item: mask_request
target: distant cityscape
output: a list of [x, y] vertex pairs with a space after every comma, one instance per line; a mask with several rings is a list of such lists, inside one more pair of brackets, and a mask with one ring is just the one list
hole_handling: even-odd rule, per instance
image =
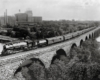
[[30, 10], [25, 11], [27, 12], [21, 13], [19, 10], [19, 13], [16, 13], [15, 16], [11, 16], [7, 15], [7, 10], [4, 14], [4, 16], [1, 16], [0, 19], [0, 25], [2, 26], [7, 25], [7, 24], [12, 26], [15, 25], [22, 25], [31, 23], [32, 24], [37, 23], [41, 23], [42, 21], [42, 17], [40, 16], [33, 16], [33, 12]]

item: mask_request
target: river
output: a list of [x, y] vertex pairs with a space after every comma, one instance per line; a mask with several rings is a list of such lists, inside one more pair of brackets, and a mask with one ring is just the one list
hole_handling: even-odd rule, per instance
[[98, 41], [99, 46], [98, 50], [100, 50], [100, 36], [96, 38], [97, 43]]
[[96, 37], [96, 41], [100, 43], [100, 35], [97, 39]]

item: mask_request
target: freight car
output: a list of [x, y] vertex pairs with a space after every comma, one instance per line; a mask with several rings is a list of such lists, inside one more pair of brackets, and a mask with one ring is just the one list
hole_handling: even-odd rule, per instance
[[56, 36], [58, 37], [46, 38], [47, 42], [47, 45], [49, 45], [60, 42], [64, 41], [64, 37], [62, 36]]

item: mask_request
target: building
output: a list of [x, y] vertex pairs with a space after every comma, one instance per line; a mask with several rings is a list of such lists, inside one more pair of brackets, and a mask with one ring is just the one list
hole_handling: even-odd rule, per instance
[[7, 16], [7, 24], [12, 25], [10, 26], [14, 26], [16, 21], [14, 16]]
[[41, 23], [42, 21], [42, 17], [36, 16], [33, 17], [33, 22], [36, 23]]
[[42, 22], [42, 17], [36, 16], [33, 17], [33, 14], [31, 10], [29, 10], [24, 13], [19, 13], [15, 14], [16, 19], [16, 23], [19, 25], [25, 26], [26, 25], [34, 25], [34, 23], [38, 23]]
[[0, 17], [0, 24], [1, 26], [5, 25], [5, 18], [4, 17]]
[[4, 17], [0, 17], [0, 25], [2, 26], [8, 24], [12, 26], [14, 26], [16, 21], [14, 16], [6, 16], [6, 18]]
[[31, 10], [29, 10], [25, 12], [28, 16], [28, 22], [32, 22], [32, 18], [33, 14]]
[[24, 13], [17, 13], [16, 15], [15, 13], [16, 23], [16, 24], [21, 25], [21, 23], [25, 23], [28, 22], [28, 14]]
[[18, 22], [27, 22], [28, 20], [28, 14], [24, 13], [17, 13], [19, 14], [15, 14], [16, 20]]

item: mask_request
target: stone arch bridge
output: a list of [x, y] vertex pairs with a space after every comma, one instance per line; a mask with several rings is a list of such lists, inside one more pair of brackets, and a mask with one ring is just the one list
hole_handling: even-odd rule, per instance
[[13, 78], [16, 71], [22, 64], [24, 62], [31, 59], [32, 60], [39, 60], [45, 67], [46, 68], [47, 68], [52, 64], [53, 60], [55, 57], [55, 56], [59, 56], [63, 54], [63, 55], [67, 56], [71, 55], [69, 53], [70, 50], [74, 45], [79, 46], [83, 43], [82, 42], [88, 39], [95, 37], [99, 34], [100, 28], [100, 27], [99, 27], [95, 28], [95, 29], [83, 34], [79, 36], [64, 42], [59, 43], [52, 45], [46, 47], [40, 48], [33, 50], [25, 52], [23, 52], [16, 54], [11, 55], [3, 57], [0, 57], [0, 80], [11, 80]]

